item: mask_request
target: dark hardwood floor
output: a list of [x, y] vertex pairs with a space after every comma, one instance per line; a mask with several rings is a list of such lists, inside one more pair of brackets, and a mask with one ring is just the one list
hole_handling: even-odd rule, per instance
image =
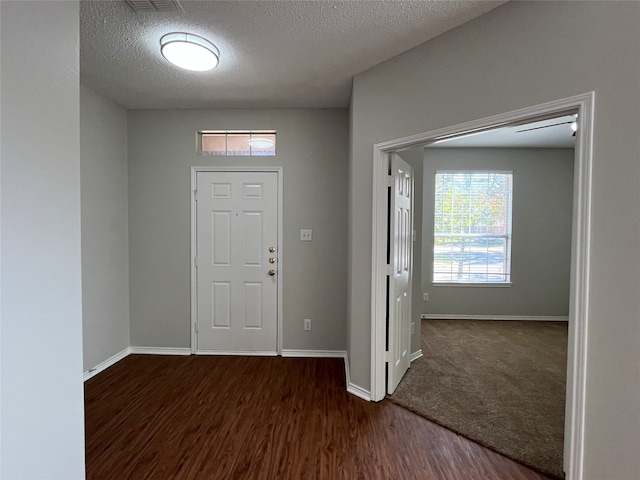
[[385, 400], [379, 403], [368, 402], [347, 393], [344, 382], [344, 367], [342, 359], [299, 359], [276, 357], [246, 357], [156, 356], [131, 355], [85, 383], [87, 480], [128, 479], [327, 479], [540, 480], [547, 478]]

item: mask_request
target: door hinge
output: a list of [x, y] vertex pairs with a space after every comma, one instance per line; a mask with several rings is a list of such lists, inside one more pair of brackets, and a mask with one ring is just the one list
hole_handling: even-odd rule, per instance
[[394, 177], [393, 175], [389, 175], [388, 178], [388, 187], [392, 187], [393, 185]]
[[198, 257], [194, 257], [194, 264], [195, 268], [198, 268]]
[[386, 264], [386, 275], [391, 276], [393, 273], [393, 269], [392, 265], [388, 264], [387, 266]]
[[195, 332], [197, 335], [198, 331], [198, 324], [196, 321], [195, 326]]
[[197, 194], [197, 189], [193, 191], [194, 197], [194, 201], [196, 202], [198, 201]]
[[387, 362], [392, 362], [392, 356], [390, 351], [385, 351], [384, 354], [384, 361]]

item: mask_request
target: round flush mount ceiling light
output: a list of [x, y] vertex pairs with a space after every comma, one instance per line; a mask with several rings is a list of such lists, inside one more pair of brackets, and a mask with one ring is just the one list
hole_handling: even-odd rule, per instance
[[218, 65], [220, 53], [216, 46], [204, 38], [193, 34], [176, 32], [167, 34], [162, 37], [160, 41], [162, 55], [170, 62], [182, 68], [194, 71], [204, 71], [212, 69]]
[[272, 147], [273, 147], [274, 143], [272, 140], [266, 138], [256, 137], [252, 137], [248, 142], [251, 147], [258, 149], [266, 149]]

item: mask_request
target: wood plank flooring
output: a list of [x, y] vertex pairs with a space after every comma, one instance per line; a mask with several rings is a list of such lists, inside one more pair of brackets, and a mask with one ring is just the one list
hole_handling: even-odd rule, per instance
[[85, 383], [87, 480], [130, 479], [279, 479], [333, 479], [524, 480], [542, 480], [547, 478], [387, 401], [369, 403], [348, 393], [344, 384], [344, 367], [342, 359], [299, 359], [276, 357], [247, 357], [155, 356], [131, 355]]

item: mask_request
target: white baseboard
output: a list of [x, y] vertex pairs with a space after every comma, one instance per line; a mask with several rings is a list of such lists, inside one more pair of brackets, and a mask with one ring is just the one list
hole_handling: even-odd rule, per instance
[[346, 351], [330, 350], [306, 350], [286, 349], [282, 349], [281, 354], [282, 357], [303, 357], [326, 358], [346, 358]]
[[348, 354], [344, 351], [344, 356], [345, 372], [347, 391], [352, 394], [362, 399], [367, 401], [371, 401], [371, 393], [367, 390], [360, 387], [352, 383], [350, 377], [350, 370], [349, 365]]
[[131, 354], [140, 354], [163, 355], [191, 355], [191, 351], [190, 348], [163, 347], [149, 347], [133, 346], [129, 348]]
[[410, 362], [412, 362], [422, 357], [423, 355], [422, 351], [421, 349], [417, 351], [412, 353], [410, 357]]
[[201, 350], [195, 352], [195, 355], [202, 356], [277, 356], [277, 352], [273, 351], [234, 351], [212, 350]]
[[101, 372], [105, 370], [109, 367], [113, 365], [127, 356], [131, 353], [129, 347], [127, 347], [94, 367], [94, 368], [84, 372], [83, 381], [86, 381]]
[[354, 384], [350, 383], [347, 386], [347, 391], [352, 394], [362, 399], [367, 401], [371, 401], [371, 394], [369, 390], [366, 390]]
[[515, 315], [476, 315], [454, 314], [421, 314], [421, 319], [455, 320], [506, 320], [529, 321], [568, 321], [568, 316], [537, 316]]

